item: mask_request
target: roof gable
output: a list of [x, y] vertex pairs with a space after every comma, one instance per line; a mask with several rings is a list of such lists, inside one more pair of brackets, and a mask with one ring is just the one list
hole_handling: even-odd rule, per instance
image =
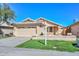
[[[53, 25], [51, 24], [56, 25], [61, 27], [65, 27], [63, 26], [51, 21], [41, 17], [39, 18], [35, 21], [34, 21], [30, 18], [23, 19], [25, 20], [21, 23], [17, 25], [23, 24], [32, 24], [32, 25], [36, 23], [40, 23], [46, 25], [44, 22], [46, 22], [48, 26], [51, 26]], [[43, 22], [44, 23], [41, 22], [42, 20]], [[50, 24], [51, 25], [49, 25], [49, 24]], [[25, 26], [26, 25], [24, 25], [24, 26]]]
[[23, 23], [27, 23], [34, 22], [31, 18], [28, 18], [24, 19]]
[[70, 27], [75, 25], [79, 25], [79, 21], [75, 22], [76, 23], [69, 25], [71, 26], [67, 26]]
[[53, 24], [58, 26], [65, 27], [61, 25], [56, 23], [49, 20], [47, 20], [44, 18], [41, 17], [36, 20], [38, 21], [45, 21], [50, 24]]
[[28, 19], [23, 22], [25, 22], [29, 21], [30, 22], [35, 22], [33, 20], [29, 19]]

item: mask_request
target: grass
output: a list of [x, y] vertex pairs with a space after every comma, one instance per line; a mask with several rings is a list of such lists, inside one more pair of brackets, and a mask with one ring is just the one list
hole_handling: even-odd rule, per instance
[[[64, 41], [52, 40], [48, 40], [47, 42], [47, 46], [44, 45], [44, 40], [30, 40], [28, 41], [23, 43], [15, 47], [24, 48], [30, 48], [39, 49], [52, 50], [65, 51], [74, 52], [75, 51], [79, 51], [79, 48], [74, 47], [72, 44], [73, 42], [68, 41]], [[57, 48], [54, 48], [55, 47]]]

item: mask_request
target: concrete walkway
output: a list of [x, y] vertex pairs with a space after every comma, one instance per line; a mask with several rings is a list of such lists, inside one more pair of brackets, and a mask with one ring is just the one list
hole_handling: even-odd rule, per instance
[[20, 44], [24, 42], [29, 40], [31, 38], [21, 37], [10, 37], [8, 38], [0, 39], [0, 46], [9, 47], [15, 47], [15, 46]]
[[4, 47], [0, 47], [0, 56], [79, 56], [79, 52], [64, 52], [58, 51], [48, 50], [44, 50], [34, 49], [22, 48], [18, 48]]

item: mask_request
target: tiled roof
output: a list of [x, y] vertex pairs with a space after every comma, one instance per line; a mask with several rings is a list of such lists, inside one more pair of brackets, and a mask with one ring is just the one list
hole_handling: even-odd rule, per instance
[[42, 17], [41, 17], [36, 20], [38, 21], [39, 20], [43, 20], [51, 24], [57, 25], [63, 27], [65, 27], [55, 22], [49, 20]]
[[66, 27], [74, 26], [73, 25], [79, 24], [79, 21], [76, 22]]
[[8, 28], [13, 29], [15, 27], [11, 26], [0, 26], [0, 28]]
[[27, 24], [16, 24], [13, 26], [20, 27], [31, 27], [42, 26], [46, 26], [44, 24], [40, 23], [29, 23]]
[[[24, 21], [18, 24], [13, 25], [19, 27], [34, 27], [40, 24], [42, 26], [46, 24], [44, 24], [40, 23], [39, 20], [43, 20], [51, 24], [53, 24], [58, 26], [65, 27], [61, 25], [51, 21], [46, 19], [42, 17], [39, 18], [35, 21], [30, 18], [28, 18], [24, 19]], [[31, 22], [27, 23], [23, 23], [27, 21], [30, 21], [34, 23], [29, 23]]]

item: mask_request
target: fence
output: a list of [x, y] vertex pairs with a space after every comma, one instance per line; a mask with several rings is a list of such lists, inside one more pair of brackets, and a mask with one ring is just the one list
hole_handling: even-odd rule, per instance
[[[54, 35], [52, 36], [47, 36], [47, 39], [50, 40], [59, 40], [72, 41], [76, 41], [76, 36], [73, 35], [69, 36], [58, 35]], [[41, 40], [45, 39], [45, 36], [36, 36], [38, 37], [34, 37], [31, 39], [38, 40], [40, 39]]]

